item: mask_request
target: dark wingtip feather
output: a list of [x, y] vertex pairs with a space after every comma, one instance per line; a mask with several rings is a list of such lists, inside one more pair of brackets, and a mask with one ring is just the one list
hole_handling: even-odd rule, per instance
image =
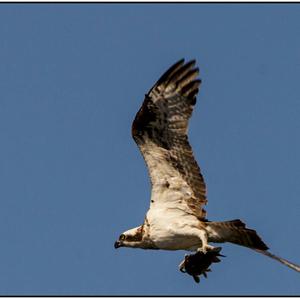
[[156, 84], [157, 85], [158, 85], [167, 80], [173, 75], [173, 73], [177, 71], [177, 69], [183, 65], [184, 65], [184, 61], [185, 61], [183, 57], [182, 59], [181, 59], [174, 64], [160, 77]]
[[183, 65], [174, 72], [168, 79], [167, 84], [171, 83], [172, 82], [178, 82], [178, 84], [182, 81], [185, 76], [192, 73], [192, 74], [200, 70], [197, 68], [193, 70], [192, 68], [193, 68], [196, 62], [195, 60], [192, 60]]
[[151, 98], [152, 94], [153, 96], [152, 91], [156, 90], [159, 93], [164, 93], [165, 90], [184, 97], [189, 104], [193, 106], [196, 104], [196, 99], [201, 81], [198, 76], [199, 74], [199, 68], [195, 66], [197, 61], [193, 58], [185, 63], [185, 60], [182, 58], [170, 67], [159, 79], [149, 91], [148, 94]]
[[184, 95], [188, 97], [196, 95], [192, 92], [196, 90], [197, 90], [200, 84], [201, 84], [201, 80], [199, 79], [195, 80], [194, 80], [190, 82], [186, 85], [182, 87], [181, 92]]

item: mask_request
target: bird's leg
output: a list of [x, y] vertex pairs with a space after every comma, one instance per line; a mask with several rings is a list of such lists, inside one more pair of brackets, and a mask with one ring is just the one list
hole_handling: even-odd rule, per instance
[[205, 254], [208, 252], [206, 251], [213, 250], [215, 247], [208, 244], [207, 239], [207, 233], [203, 230], [202, 230], [198, 232], [198, 235], [200, 239], [202, 244], [200, 245], [202, 246], [197, 249], [197, 252], [199, 252], [199, 251]]

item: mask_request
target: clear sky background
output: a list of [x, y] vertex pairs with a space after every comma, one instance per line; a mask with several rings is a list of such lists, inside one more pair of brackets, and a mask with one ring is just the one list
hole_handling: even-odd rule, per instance
[[149, 88], [168, 67], [181, 58], [197, 59], [203, 82], [190, 126], [190, 140], [208, 186], [208, 219], [215, 220], [243, 219], [248, 226], [257, 230], [274, 253], [299, 263], [300, 183], [300, 5], [228, 4], [38, 4], [0, 4], [0, 183], [0, 294], [148, 295], [300, 295], [299, 274], [268, 258], [241, 247], [225, 243], [222, 251], [227, 257], [213, 267], [208, 279], [196, 284], [190, 276], [180, 273], [177, 267], [186, 252], [149, 251], [123, 248], [115, 250], [112, 243], [124, 230], [141, 224], [149, 205], [150, 185], [143, 159], [131, 137], [131, 123]]

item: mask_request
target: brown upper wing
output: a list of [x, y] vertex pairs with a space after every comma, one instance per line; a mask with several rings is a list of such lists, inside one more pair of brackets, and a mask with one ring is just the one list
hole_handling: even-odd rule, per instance
[[188, 205], [195, 213], [199, 218], [205, 218], [205, 212], [201, 206], [206, 203], [206, 188], [204, 180], [199, 167], [193, 155], [191, 147], [188, 141], [188, 122], [196, 102], [196, 96], [201, 82], [197, 77], [200, 70], [195, 67], [195, 60], [185, 63], [183, 58], [166, 71], [146, 95], [142, 106], [136, 116], [132, 126], [132, 134], [144, 157], [148, 168], [151, 180], [153, 186], [158, 185], [165, 179], [169, 177], [179, 177], [191, 190], [191, 196], [186, 200]]

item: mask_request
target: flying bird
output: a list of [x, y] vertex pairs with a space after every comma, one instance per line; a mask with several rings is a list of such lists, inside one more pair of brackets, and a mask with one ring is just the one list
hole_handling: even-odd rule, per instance
[[[115, 248], [126, 247], [147, 249], [184, 250], [195, 252], [202, 257], [195, 260], [202, 260], [206, 257], [213, 256], [212, 260], [206, 264], [211, 264], [216, 258], [212, 253], [218, 254], [220, 249], [209, 244], [228, 242], [247, 247], [274, 259], [299, 272], [300, 266], [290, 262], [269, 252], [268, 247], [260, 237], [255, 230], [249, 228], [239, 219], [227, 221], [208, 221], [204, 207], [207, 202], [206, 185], [200, 169], [194, 157], [188, 138], [188, 123], [196, 103], [196, 97], [202, 81], [198, 78], [199, 72], [195, 59], [186, 63], [183, 58], [167, 70], [159, 79], [145, 96], [144, 102], [136, 115], [132, 125], [132, 135], [143, 156], [147, 166], [152, 186], [150, 206], [142, 225], [125, 231], [114, 244]], [[183, 271], [185, 266], [192, 267], [184, 263], [193, 258], [183, 260], [179, 267]], [[198, 272], [204, 272], [200, 264]]]

